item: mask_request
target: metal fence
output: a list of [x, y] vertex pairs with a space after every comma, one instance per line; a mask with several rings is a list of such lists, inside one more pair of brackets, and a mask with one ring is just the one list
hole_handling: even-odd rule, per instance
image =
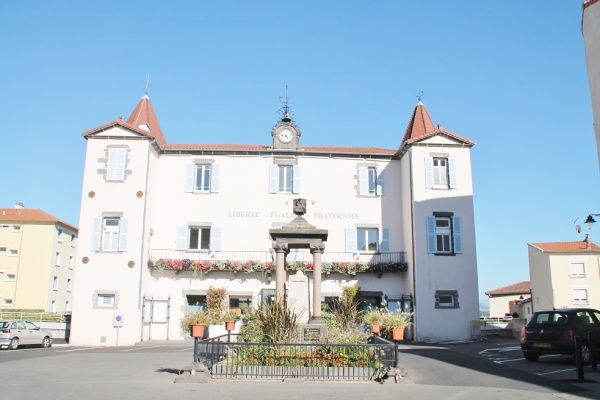
[[301, 378], [313, 380], [371, 380], [382, 376], [393, 367], [397, 366], [398, 358], [398, 345], [381, 338], [368, 344], [329, 344], [317, 343], [283, 344], [234, 342], [229, 340], [230, 336], [226, 335], [205, 340], [196, 339], [194, 346], [194, 362], [204, 364], [214, 379], [274, 379]]

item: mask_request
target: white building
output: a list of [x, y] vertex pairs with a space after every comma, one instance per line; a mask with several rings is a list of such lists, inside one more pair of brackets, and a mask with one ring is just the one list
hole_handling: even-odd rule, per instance
[[[180, 330], [179, 321], [186, 312], [201, 306], [208, 287], [226, 287], [232, 309], [259, 304], [261, 298], [275, 294], [275, 280], [271, 271], [274, 252], [269, 231], [292, 221], [292, 199], [307, 198], [306, 222], [329, 232], [322, 259], [324, 275], [321, 289], [323, 302], [340, 295], [342, 286], [358, 283], [367, 302], [374, 304], [387, 298], [389, 306], [415, 310], [413, 337], [418, 340], [469, 339], [471, 321], [478, 319], [478, 292], [470, 150], [474, 142], [433, 124], [423, 103], [418, 102], [398, 149], [333, 146], [309, 146], [311, 132], [301, 132], [284, 106], [281, 119], [265, 137], [266, 145], [171, 144], [166, 141], [149, 98], [144, 95], [126, 122], [120, 118], [83, 133], [87, 145], [79, 230], [77, 281], [72, 322], [71, 343], [77, 345], [129, 345], [148, 339], [182, 340], [187, 333]], [[310, 279], [310, 254], [295, 250], [286, 257], [292, 268], [305, 268]]]
[[600, 247], [592, 243], [588, 235], [584, 241], [568, 242], [533, 243], [528, 244], [529, 264], [533, 311], [563, 307], [579, 307], [600, 308], [600, 252]]

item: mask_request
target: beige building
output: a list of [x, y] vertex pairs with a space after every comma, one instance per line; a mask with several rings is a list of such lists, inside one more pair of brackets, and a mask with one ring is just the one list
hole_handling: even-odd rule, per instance
[[534, 311], [552, 308], [567, 307], [581, 307], [600, 308], [600, 279], [599, 275], [600, 247], [594, 244], [586, 237], [585, 241], [542, 243], [528, 243], [530, 277], [532, 298], [532, 304]]
[[531, 289], [529, 280], [517, 283], [484, 292], [489, 297], [490, 317], [500, 318], [509, 315], [513, 315], [512, 306], [518, 302], [530, 297], [530, 291]]
[[39, 209], [25, 209], [20, 203], [13, 208], [0, 208], [0, 309], [37, 309], [49, 312], [61, 313], [71, 311], [73, 283], [77, 237], [78, 229]]

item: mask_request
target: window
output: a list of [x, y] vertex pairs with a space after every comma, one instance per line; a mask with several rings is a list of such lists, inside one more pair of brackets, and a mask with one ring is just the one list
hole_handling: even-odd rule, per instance
[[574, 277], [575, 276], [585, 276], [585, 272], [584, 263], [580, 262], [575, 262], [570, 264], [570, 276]]
[[12, 307], [13, 305], [13, 300], [11, 299], [4, 299], [3, 304], [4, 307]]
[[60, 252], [56, 252], [55, 255], [55, 266], [60, 266], [61, 260], [61, 254]]
[[579, 288], [573, 288], [572, 291], [573, 302], [587, 302], [588, 300], [588, 296], [587, 289]]
[[363, 251], [374, 252], [378, 251], [378, 245], [379, 241], [378, 236], [378, 229], [374, 228], [357, 228], [357, 251]]
[[97, 297], [97, 307], [110, 308], [116, 307], [115, 306], [115, 295], [113, 294], [98, 294]]
[[70, 241], [71, 247], [75, 247], [76, 243], [76, 235], [73, 233], [72, 232]]
[[126, 251], [127, 247], [128, 227], [128, 219], [119, 217], [107, 217], [101, 218], [95, 218], [93, 222], [93, 230], [91, 240], [91, 250], [100, 251]]
[[16, 279], [16, 275], [14, 274], [7, 274], [6, 277], [6, 281], [15, 281]]
[[0, 280], [4, 279], [4, 275], [6, 273], [2, 270], [0, 270]]
[[269, 184], [269, 193], [293, 193], [295, 194], [300, 193], [300, 168], [298, 165], [284, 164], [270, 165]]
[[72, 280], [71, 278], [67, 278], [66, 289], [67, 292], [71, 292], [72, 290]]
[[220, 184], [219, 173], [220, 169], [218, 164], [214, 164], [211, 160], [202, 160], [202, 162], [198, 162], [186, 165], [184, 184], [184, 192], [193, 193], [218, 193]]
[[51, 303], [51, 311], [52, 313], [56, 313], [57, 311], [57, 305], [56, 300], [52, 300]]
[[203, 226], [181, 226], [177, 228], [176, 250], [211, 250], [220, 251], [220, 228]]
[[346, 228], [345, 233], [345, 251], [354, 253], [359, 252], [390, 252], [389, 237], [389, 228], [382, 228], [380, 238], [380, 231], [378, 228], [364, 227], [360, 227], [356, 228]]
[[362, 196], [370, 196], [383, 195], [384, 187], [384, 177], [383, 172], [374, 166], [358, 166], [359, 176], [359, 194]]
[[69, 256], [69, 269], [73, 269], [74, 267], [74, 258], [73, 256]]
[[16, 232], [20, 232], [21, 230], [21, 226], [19, 225], [12, 225], [12, 231]]
[[63, 311], [68, 312], [72, 311], [71, 310], [70, 305], [71, 307], [70, 302], [71, 301], [66, 301], [65, 304], [65, 310]]
[[437, 290], [435, 293], [435, 308], [459, 308], [458, 295], [458, 291], [454, 290]]
[[453, 188], [457, 188], [456, 175], [456, 162], [454, 158], [449, 158], [447, 154], [441, 155], [434, 155], [425, 158], [425, 166], [426, 176], [425, 183], [427, 188], [444, 189]]
[[58, 282], [59, 278], [56, 276], [55, 277], [54, 275], [52, 284], [52, 288], [54, 291], [58, 290]]
[[62, 228], [58, 228], [57, 231], [57, 240], [59, 243], [63, 243], [62, 242], [63, 229]]
[[7, 251], [7, 247], [5, 246], [0, 246], [0, 252], [5, 252]]
[[127, 158], [127, 148], [123, 147], [109, 147], [108, 150], [108, 155], [106, 169], [106, 181], [125, 181], [125, 170]]
[[460, 217], [453, 217], [451, 213], [434, 213], [434, 216], [428, 216], [426, 220], [427, 242], [427, 249], [428, 253], [439, 254], [459, 254], [463, 252], [462, 245], [462, 225]]
[[18, 256], [18, 250], [14, 249], [11, 249], [9, 252], [9, 256]]

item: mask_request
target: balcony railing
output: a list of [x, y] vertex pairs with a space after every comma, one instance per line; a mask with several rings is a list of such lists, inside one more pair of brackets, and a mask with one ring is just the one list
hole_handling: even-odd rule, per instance
[[[188, 271], [199, 272], [223, 271], [251, 273], [256, 272], [269, 272], [275, 269], [275, 254], [270, 251], [204, 251], [161, 249], [149, 250], [148, 268], [163, 270]], [[382, 253], [358, 253], [336, 252], [323, 252], [322, 257], [322, 271], [326, 274], [334, 272], [350, 274], [369, 272], [380, 274], [386, 272], [407, 272], [406, 252]], [[306, 272], [313, 271], [312, 254], [307, 251], [297, 251], [288, 253], [286, 260], [286, 269], [293, 271], [300, 270]]]

